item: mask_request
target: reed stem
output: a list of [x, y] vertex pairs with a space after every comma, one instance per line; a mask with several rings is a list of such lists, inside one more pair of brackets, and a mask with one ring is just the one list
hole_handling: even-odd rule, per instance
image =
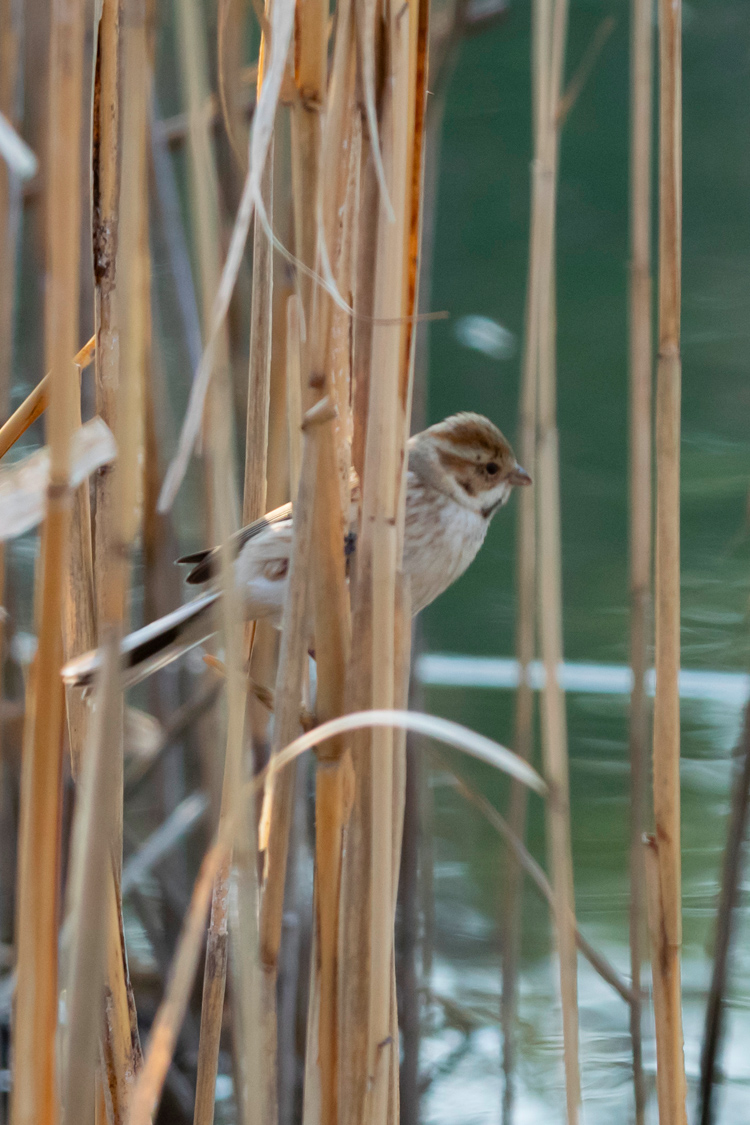
[[[541, 257], [539, 200], [541, 196], [541, 172], [540, 149], [543, 125], [539, 114], [543, 77], [541, 73], [542, 53], [540, 18], [532, 19], [532, 79], [535, 110], [534, 133], [535, 157], [532, 166], [532, 198], [529, 261], [526, 302], [525, 341], [521, 387], [519, 453], [520, 461], [536, 480], [537, 374], [539, 343], [539, 294]], [[523, 490], [518, 498], [516, 576], [517, 617], [516, 628], [516, 653], [520, 671], [515, 703], [514, 746], [518, 754], [530, 761], [533, 748], [534, 693], [529, 681], [529, 667], [535, 652], [536, 550], [536, 496], [531, 490]], [[518, 1009], [518, 981], [522, 916], [523, 869], [513, 856], [509, 855], [506, 870], [506, 890], [503, 906], [501, 1025], [503, 1040], [503, 1075], [502, 1122], [511, 1125], [515, 1098], [516, 1025]], [[514, 782], [511, 787], [509, 820], [512, 831], [522, 841], [525, 834], [527, 795], [524, 786]]]
[[633, 678], [629, 725], [631, 777], [630, 875], [630, 945], [633, 1000], [630, 1017], [636, 1125], [643, 1125], [646, 1100], [642, 1053], [641, 967], [646, 933], [645, 896], [642, 837], [646, 826], [648, 771], [649, 710], [645, 681], [650, 643], [651, 605], [652, 468], [652, 439], [651, 192], [651, 168], [653, 24], [651, 0], [632, 0], [631, 13], [630, 267], [630, 534], [631, 662]]
[[[681, 0], [660, 0], [659, 47], [660, 71], [659, 192], [659, 356], [657, 374], [656, 423], [657, 504], [656, 509], [655, 634], [656, 691], [654, 704], [653, 775], [656, 845], [646, 852], [658, 861], [658, 898], [660, 927], [656, 948], [652, 922], [652, 957], [655, 999], [660, 994], [663, 1011], [661, 1019], [657, 1016], [657, 1055], [663, 1074], [658, 1084], [660, 1122], [678, 1123], [685, 1120], [685, 1083], [680, 986], [681, 910], [680, 815], [680, 726], [678, 677], [680, 662], [680, 411], [681, 376], [680, 339], [681, 269]], [[652, 887], [651, 897], [657, 903], [656, 890]]]
[[84, 24], [83, 4], [79, 0], [59, 1], [52, 6], [47, 167], [47, 287], [45, 316], [47, 368], [51, 371], [48, 440], [50, 448], [50, 480], [41, 559], [37, 574], [38, 650], [28, 695], [21, 795], [16, 935], [17, 973], [11, 1118], [13, 1125], [54, 1125], [58, 1117], [55, 1051], [58, 999], [57, 915], [60, 868], [60, 841], [63, 693], [60, 672], [63, 657], [61, 623], [68, 559], [68, 542], [72, 501], [69, 483], [70, 442], [74, 423], [77, 377], [70, 358], [74, 353], [78, 319], [78, 279], [80, 240], [80, 149]]
[[578, 1053], [577, 965], [570, 823], [567, 738], [565, 699], [557, 675], [562, 659], [562, 572], [558, 435], [556, 426], [555, 285], [555, 220], [559, 154], [560, 108], [562, 94], [568, 7], [567, 0], [537, 0], [533, 15], [538, 24], [535, 52], [535, 116], [539, 133], [534, 202], [539, 214], [537, 233], [539, 261], [537, 306], [538, 334], [531, 342], [538, 349], [537, 360], [537, 526], [539, 626], [546, 681], [542, 702], [542, 741], [546, 777], [552, 791], [548, 803], [548, 849], [555, 897], [562, 1010], [567, 1114], [568, 1125], [577, 1125], [581, 1098]]

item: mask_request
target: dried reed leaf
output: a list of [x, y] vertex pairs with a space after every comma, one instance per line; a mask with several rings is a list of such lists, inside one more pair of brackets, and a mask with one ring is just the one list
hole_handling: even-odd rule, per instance
[[[45, 447], [15, 464], [12, 468], [0, 468], [0, 542], [15, 537], [38, 525], [44, 517], [46, 495], [50, 480], [50, 447]], [[75, 488], [100, 467], [115, 460], [117, 449], [113, 435], [101, 418], [94, 418], [79, 429], [72, 437], [70, 485]]]
[[277, 773], [304, 752], [337, 735], [369, 728], [381, 728], [400, 729], [422, 734], [459, 750], [516, 779], [542, 796], [548, 793], [547, 785], [537, 772], [517, 755], [497, 742], [452, 721], [418, 712], [392, 709], [372, 709], [348, 714], [331, 720], [300, 736], [278, 753], [269, 763], [268, 773]]

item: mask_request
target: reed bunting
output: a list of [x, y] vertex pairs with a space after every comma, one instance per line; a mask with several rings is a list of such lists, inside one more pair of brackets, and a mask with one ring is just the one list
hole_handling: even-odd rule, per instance
[[[531, 484], [531, 476], [517, 463], [509, 442], [491, 421], [475, 413], [457, 413], [409, 439], [403, 570], [410, 579], [413, 613], [418, 613], [463, 574], [480, 549], [493, 515], [507, 502], [514, 486]], [[292, 537], [292, 505], [287, 504], [238, 532], [233, 539], [235, 576], [248, 620], [268, 618], [280, 626], [286, 590]], [[221, 592], [214, 588], [169, 614], [129, 635], [123, 642], [123, 685], [133, 685], [210, 637], [221, 627], [216, 605]], [[186, 579], [189, 584], [209, 583], [218, 576], [220, 547], [177, 560], [193, 566]], [[85, 686], [92, 682], [100, 659], [96, 650], [70, 661], [63, 670], [63, 679], [68, 685]], [[351, 553], [356, 547], [356, 516], [355, 525], [342, 548]]]

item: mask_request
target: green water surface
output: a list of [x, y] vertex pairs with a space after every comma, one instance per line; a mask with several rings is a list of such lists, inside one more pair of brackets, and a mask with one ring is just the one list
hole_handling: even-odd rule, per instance
[[[684, 667], [746, 671], [748, 666], [747, 610], [750, 570], [747, 506], [750, 459], [750, 5], [736, 0], [702, 0], [684, 5], [684, 154], [682, 536], [682, 642]], [[558, 361], [566, 659], [625, 664], [628, 645], [627, 505], [627, 376], [629, 5], [621, 0], [571, 0], [568, 73], [572, 72], [601, 21], [611, 13], [617, 24], [565, 127], [562, 140], [558, 222]], [[504, 25], [463, 44], [447, 97], [439, 186], [431, 307], [450, 310], [451, 318], [430, 328], [429, 420], [459, 409], [480, 410], [514, 436], [517, 420], [529, 230], [530, 96], [530, 5], [516, 1]], [[426, 1067], [457, 1052], [446, 1076], [435, 1078], [425, 1097], [426, 1121], [464, 1125], [498, 1121], [501, 1085], [497, 1028], [498, 958], [495, 924], [503, 858], [492, 830], [437, 771], [432, 774], [436, 830], [436, 958], [432, 986], [463, 1004], [478, 1020], [468, 1040], [444, 1015], [435, 1018], [444, 1035], [428, 1038], [423, 1053]], [[568, 698], [574, 863], [578, 914], [584, 931], [627, 973], [629, 775], [626, 698], [578, 694]], [[731, 752], [739, 734], [739, 711], [724, 704], [684, 702], [682, 752], [685, 1030], [692, 1116], [719, 867], [725, 837]], [[515, 503], [496, 517], [483, 550], [469, 573], [424, 614], [429, 651], [508, 656], [513, 654]], [[518, 1122], [558, 1121], [564, 1118], [559, 1028], [547, 917], [534, 891], [526, 890]], [[581, 1041], [585, 1121], [632, 1121], [627, 1015], [623, 1002], [581, 962]], [[750, 928], [744, 899], [735, 955], [719, 1120], [738, 1123], [750, 1118]], [[510, 692], [431, 688], [426, 695], [429, 709], [469, 724], [507, 744], [513, 738], [513, 701]], [[513, 333], [516, 355], [501, 361], [461, 345], [455, 330], [460, 316], [486, 315]], [[477, 784], [502, 810], [507, 802], [505, 784], [479, 766], [469, 770]], [[530, 841], [537, 858], [544, 860], [543, 811], [532, 801]], [[653, 1043], [648, 1041], [646, 1065], [653, 1075]]]

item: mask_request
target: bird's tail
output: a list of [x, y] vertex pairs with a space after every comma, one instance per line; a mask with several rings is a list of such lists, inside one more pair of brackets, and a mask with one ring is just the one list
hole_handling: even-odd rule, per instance
[[[176, 659], [184, 653], [208, 639], [218, 628], [215, 607], [220, 593], [211, 592], [189, 602], [176, 610], [132, 633], [123, 640], [121, 648], [122, 660], [122, 687], [130, 687]], [[67, 686], [85, 687], [92, 683], [101, 663], [101, 652], [97, 649], [71, 660], [62, 670], [63, 681]]]

